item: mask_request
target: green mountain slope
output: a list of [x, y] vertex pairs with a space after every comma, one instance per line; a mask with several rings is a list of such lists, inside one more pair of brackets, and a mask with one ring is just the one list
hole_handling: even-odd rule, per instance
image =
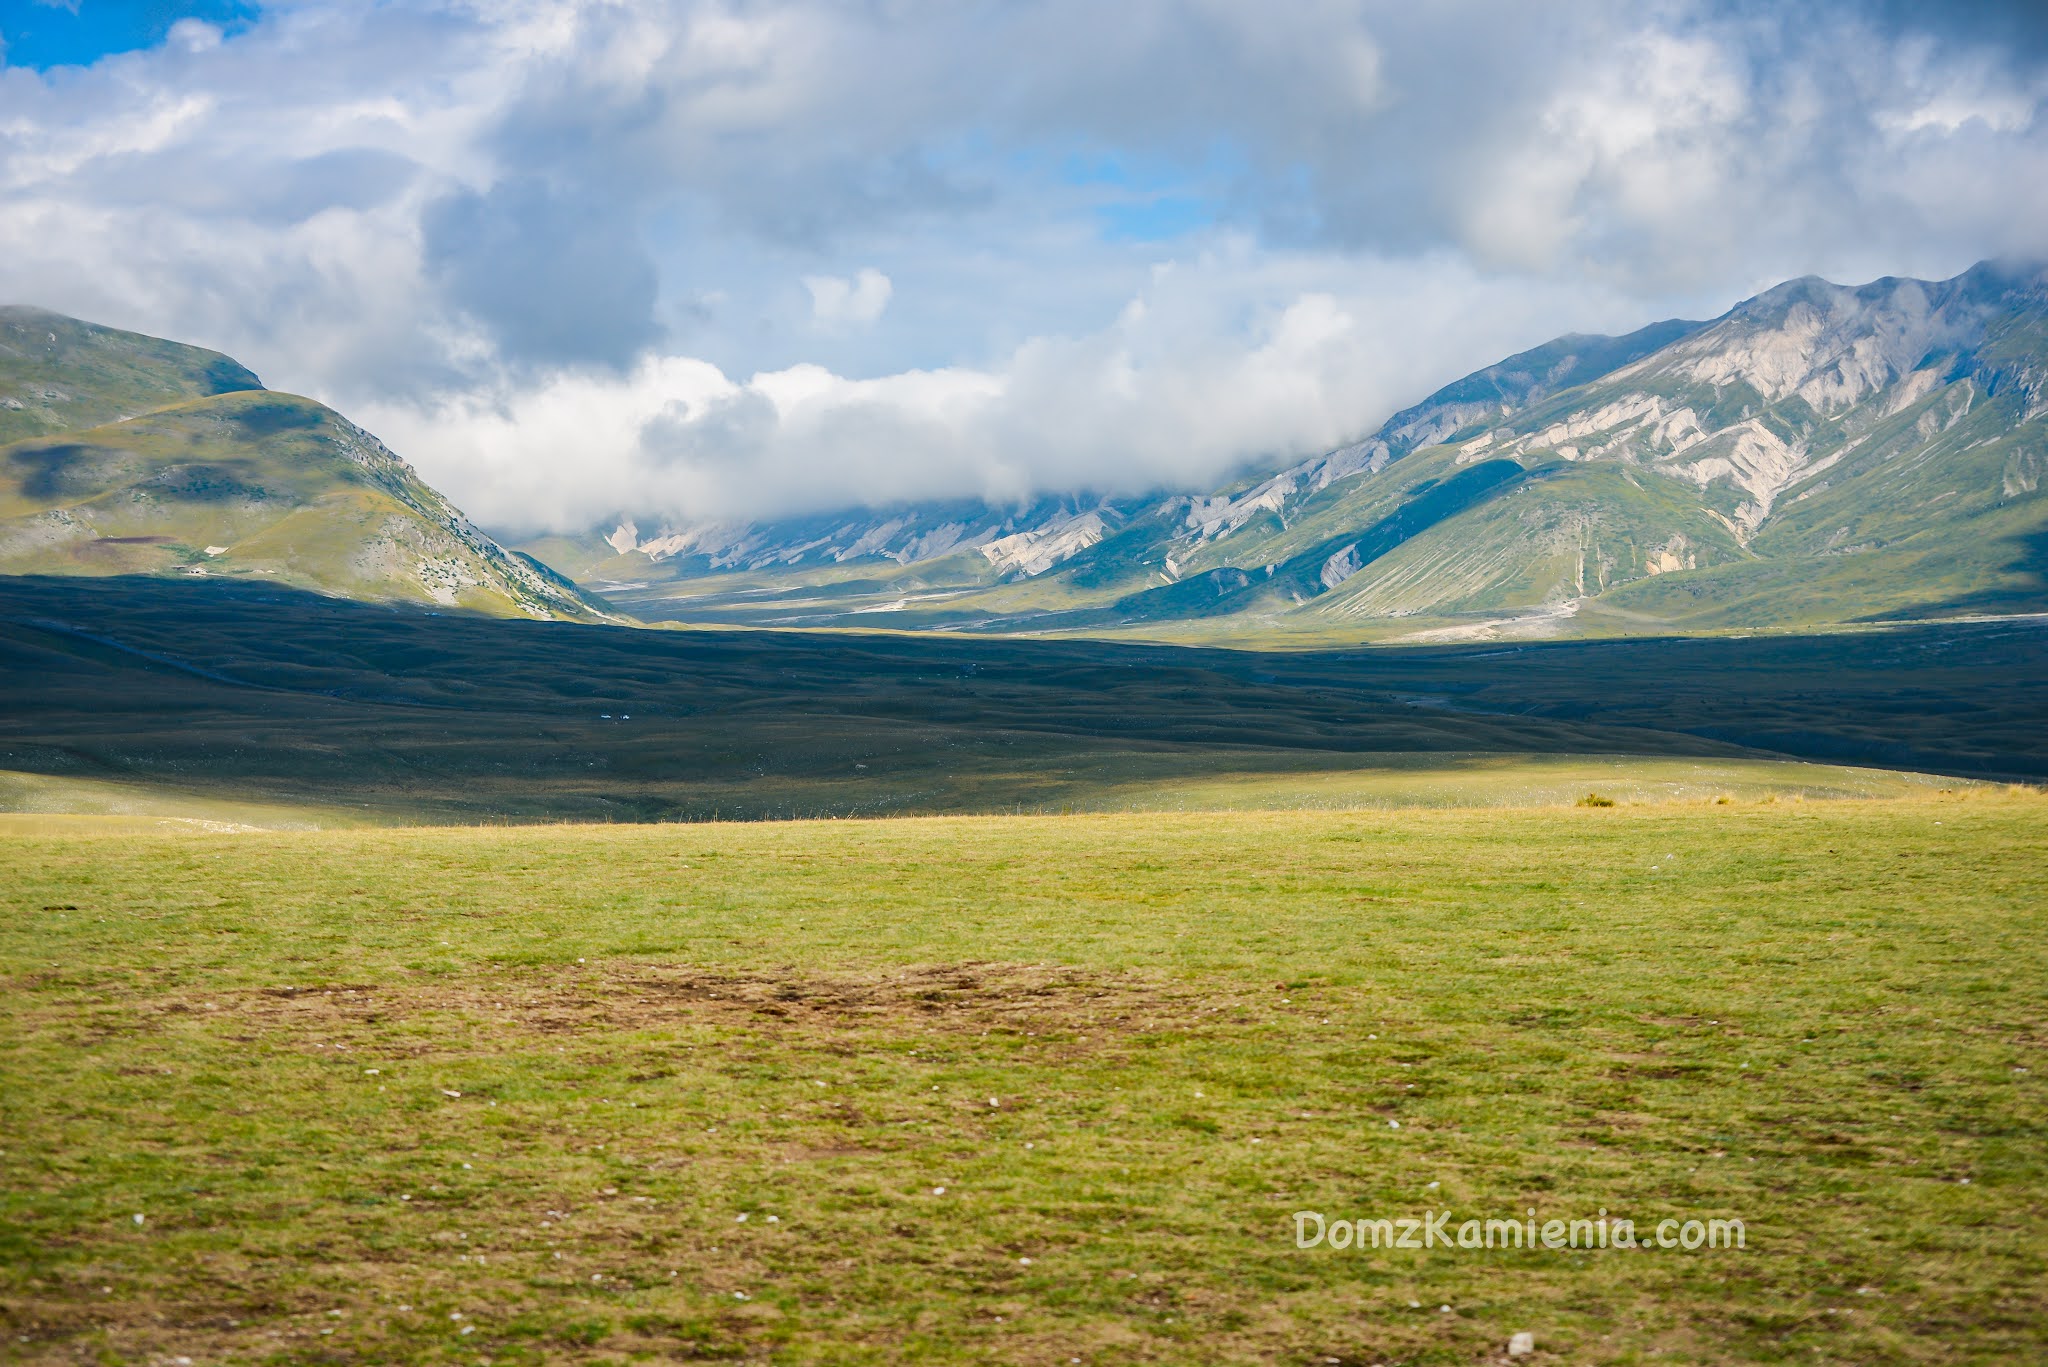
[[[1787, 282], [1706, 323], [1666, 321], [1619, 338], [1564, 336], [1444, 386], [1358, 443], [1207, 495], [1059, 496], [1008, 509], [971, 501], [849, 510], [772, 523], [636, 521], [530, 544], [641, 618], [718, 623], [1085, 634], [1274, 644], [1800, 628], [1898, 618], [2048, 611], [2048, 272], [1985, 265], [1943, 282], [1885, 278], [1853, 289], [1810, 278]], [[319, 405], [262, 390], [254, 376], [220, 355], [16, 308], [0, 314], [0, 418], [28, 434], [0, 447], [0, 572], [246, 574], [356, 597], [424, 601], [504, 613], [583, 618], [605, 610], [533, 557], [504, 551], [367, 434]]]
[[[633, 516], [575, 535], [546, 536], [521, 547], [593, 584], [643, 617], [779, 625], [874, 625], [1004, 630], [1105, 629], [1170, 620], [1181, 602], [1195, 619], [1226, 617], [1249, 604], [1291, 606], [1319, 588], [1320, 559], [1306, 574], [1254, 585], [1239, 570], [1298, 557], [1353, 524], [1394, 517], [1408, 470], [1361, 490], [1363, 480], [1413, 451], [1629, 364], [1704, 325], [1671, 319], [1620, 337], [1573, 334], [1520, 353], [1446, 386], [1390, 418], [1372, 437], [1272, 474], [1240, 481], [1210, 496], [1159, 496], [1112, 500], [1074, 494], [1007, 508], [964, 500], [850, 510], [763, 523], [668, 521], [647, 533]], [[1331, 513], [1309, 535], [1289, 534], [1302, 509]], [[1188, 564], [1208, 579], [1190, 589], [1173, 589]], [[1249, 560], [1238, 551], [1270, 538], [1270, 559]]]
[[0, 444], [114, 421], [188, 399], [263, 388], [256, 375], [220, 353], [85, 323], [37, 308], [0, 305]]
[[[1253, 642], [1461, 638], [1808, 627], [1886, 618], [2048, 611], [2048, 272], [1981, 265], [1947, 282], [1885, 279], [1852, 289], [1809, 278], [1781, 284], [1704, 325], [1673, 320], [1618, 338], [1564, 337], [1447, 385], [1364, 440], [1317, 459], [1204, 496], [1058, 505], [1016, 529], [948, 540], [942, 554], [923, 555], [893, 532], [931, 528], [938, 514], [914, 508], [780, 526], [669, 528], [660, 539], [581, 537], [583, 562], [644, 617], [823, 625], [886, 620], [890, 626], [1070, 632]], [[713, 542], [732, 549], [728, 558], [666, 559], [670, 547]]]
[[42, 433], [0, 445], [0, 573], [223, 575], [262, 578], [343, 597], [439, 604], [505, 615], [593, 619], [606, 611], [562, 576], [495, 543], [369, 434], [312, 400], [264, 390], [254, 376], [224, 356], [17, 308], [0, 315], [0, 335], [22, 344], [0, 358], [0, 383], [20, 406], [1, 410]]

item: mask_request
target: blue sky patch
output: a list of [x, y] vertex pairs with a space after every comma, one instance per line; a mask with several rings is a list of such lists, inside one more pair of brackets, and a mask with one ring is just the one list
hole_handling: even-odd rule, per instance
[[1212, 149], [1205, 163], [1192, 168], [1161, 159], [1128, 157], [1114, 152], [1094, 151], [1067, 155], [1057, 163], [1056, 179], [1089, 194], [1101, 237], [1110, 242], [1155, 242], [1173, 239], [1214, 226], [1220, 216], [1220, 205], [1208, 189], [1225, 177], [1227, 159], [1221, 149]]
[[1214, 206], [1206, 200], [1189, 196], [1165, 194], [1097, 204], [1095, 210], [1103, 237], [1108, 241], [1153, 242], [1176, 238], [1212, 226], [1216, 220]]
[[214, 24], [231, 33], [255, 20], [260, 6], [250, 0], [55, 0], [10, 0], [0, 11], [0, 63], [46, 71], [61, 66], [88, 66], [107, 55], [155, 47], [163, 43], [174, 23], [193, 17]]

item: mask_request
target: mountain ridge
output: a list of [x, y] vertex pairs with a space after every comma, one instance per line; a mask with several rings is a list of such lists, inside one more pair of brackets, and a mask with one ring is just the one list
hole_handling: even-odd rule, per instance
[[1449, 382], [1354, 443], [1217, 489], [1117, 498], [1067, 493], [1004, 508], [971, 499], [830, 512], [768, 523], [623, 518], [590, 532], [503, 547], [371, 435], [319, 403], [271, 391], [231, 357], [19, 307], [0, 308], [0, 472], [0, 573], [253, 575], [338, 594], [542, 617], [603, 618], [619, 607], [649, 621], [1094, 635], [1278, 644], [1807, 628], [1919, 616], [2048, 611], [2048, 269], [1984, 262], [1944, 282], [1890, 276], [1855, 287], [1806, 276], [1771, 287], [1708, 321], [1670, 319], [1618, 336], [1567, 334]]
[[[791, 625], [873, 624], [976, 630], [1315, 637], [1706, 629], [1845, 621], [1938, 606], [1957, 587], [1985, 601], [2048, 607], [2031, 582], [2026, 537], [2041, 511], [2001, 507], [2038, 487], [2048, 286], [2039, 266], [1983, 262], [1944, 282], [1892, 277], [1847, 287], [1810, 276], [1783, 282], [1706, 321], [1668, 320], [1616, 337], [1565, 335], [1450, 382], [1355, 443], [1212, 492], [1112, 499], [1067, 495], [1008, 511], [958, 503], [819, 515], [788, 524], [723, 524], [714, 537], [674, 524], [648, 539], [633, 519], [630, 560], [585, 538], [554, 538], [548, 546], [646, 617]], [[1778, 528], [1793, 505], [1886, 515], [1888, 571], [1816, 613], [1728, 605], [1706, 615], [1671, 590], [1638, 587], [1666, 576], [1763, 580], [1762, 561], [1826, 559], [1823, 576], [1839, 582], [1845, 534], [1827, 546]], [[1928, 449], [1975, 408], [1972, 452], [1998, 445], [2013, 465], [1946, 509], [1932, 490], [1915, 527], [1898, 517], [1915, 450]], [[1982, 537], [1941, 557], [1910, 541], [1965, 522]], [[2005, 542], [2021, 551], [2008, 565], [1994, 564]]]
[[[980, 552], [987, 569], [969, 559], [954, 588], [990, 586], [1007, 577], [1032, 578], [1138, 523], [1181, 523], [1201, 541], [1233, 532], [1262, 512], [1276, 511], [1296, 492], [1317, 492], [1355, 473], [1377, 471], [1390, 460], [1471, 423], [1480, 412], [1550, 392], [1565, 375], [1597, 376], [1703, 324], [1668, 319], [1620, 336], [1570, 334], [1513, 355], [1442, 388], [1395, 414], [1365, 439], [1211, 494], [1163, 491], [1117, 499], [1082, 492], [1050, 495], [1007, 508], [972, 499], [894, 504], [871, 510], [840, 510], [764, 523], [724, 520], [680, 524], [649, 519], [660, 530], [644, 536], [639, 516], [623, 516], [604, 535], [548, 536], [521, 543], [535, 554], [596, 582], [631, 592], [634, 583], [731, 571], [758, 572], [801, 562], [888, 560], [900, 568], [965, 550]], [[1159, 559], [1170, 580], [1178, 568], [1169, 554]], [[886, 603], [863, 607], [862, 612], [893, 612]], [[1472, 391], [1481, 382], [1491, 389], [1491, 399]]]

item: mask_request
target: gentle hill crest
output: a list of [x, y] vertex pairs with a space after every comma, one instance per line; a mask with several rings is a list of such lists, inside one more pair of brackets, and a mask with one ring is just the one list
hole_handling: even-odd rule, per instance
[[37, 307], [0, 305], [0, 444], [117, 421], [188, 399], [264, 388], [255, 374], [222, 353], [87, 323]]
[[0, 573], [225, 575], [266, 579], [352, 598], [434, 603], [507, 615], [592, 619], [605, 610], [559, 575], [490, 539], [374, 437], [316, 401], [264, 389], [253, 373], [220, 354], [19, 307], [0, 310], [0, 425], [0, 509]]

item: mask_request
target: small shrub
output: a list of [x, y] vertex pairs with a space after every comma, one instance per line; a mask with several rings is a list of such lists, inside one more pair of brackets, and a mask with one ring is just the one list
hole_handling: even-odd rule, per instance
[[1589, 792], [1578, 800], [1577, 805], [1581, 807], [1598, 808], [1615, 807], [1615, 800], [1595, 792]]

